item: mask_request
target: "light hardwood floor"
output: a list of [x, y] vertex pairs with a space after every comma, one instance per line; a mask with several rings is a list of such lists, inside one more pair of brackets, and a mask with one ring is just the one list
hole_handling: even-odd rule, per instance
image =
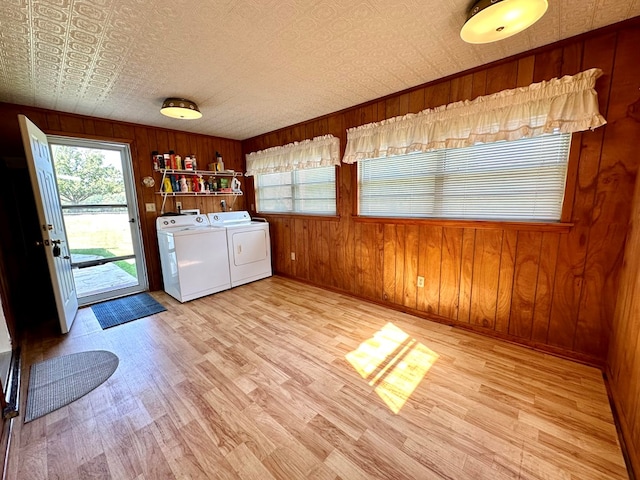
[[181, 305], [163, 292], [152, 293], [169, 311], [102, 331], [90, 309], [82, 309], [69, 335], [30, 342], [24, 360], [23, 403], [30, 364], [47, 358], [92, 349], [107, 349], [120, 356], [119, 368], [107, 382], [77, 402], [26, 425], [16, 422], [8, 471], [8, 479], [69, 479], [102, 478], [125, 479], [215, 478], [234, 479], [514, 479], [628, 479], [601, 374], [596, 369], [417, 318], [286, 279], [275, 277]]

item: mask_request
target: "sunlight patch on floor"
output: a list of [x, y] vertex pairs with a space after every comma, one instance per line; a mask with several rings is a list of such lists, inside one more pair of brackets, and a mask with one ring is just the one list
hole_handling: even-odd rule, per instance
[[424, 345], [418, 342], [392, 323], [388, 323], [381, 329], [375, 333], [373, 337], [365, 341], [355, 350], [346, 355], [346, 359], [363, 378], [367, 380], [370, 386], [374, 386], [376, 392], [390, 410], [397, 414], [417, 387], [433, 364], [437, 361], [439, 355]]

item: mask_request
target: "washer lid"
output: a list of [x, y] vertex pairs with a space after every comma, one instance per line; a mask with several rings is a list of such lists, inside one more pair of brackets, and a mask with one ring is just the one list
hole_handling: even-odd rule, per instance
[[178, 215], [176, 216], [172, 216], [158, 217], [156, 221], [156, 226], [158, 231], [170, 231], [191, 230], [205, 228], [210, 228], [210, 223], [206, 215]]

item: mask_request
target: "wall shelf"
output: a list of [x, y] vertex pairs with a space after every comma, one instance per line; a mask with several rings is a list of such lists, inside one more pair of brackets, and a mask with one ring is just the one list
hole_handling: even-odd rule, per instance
[[242, 196], [244, 192], [240, 191], [222, 192], [216, 191], [210, 192], [212, 191], [205, 191], [203, 192], [155, 192], [156, 195], [169, 196], [169, 197], [174, 196], [220, 196], [227, 195]]
[[196, 170], [188, 170], [166, 169], [159, 169], [154, 171], [163, 173], [163, 177], [167, 175], [199, 175], [206, 176], [229, 177], [241, 177], [243, 176], [242, 172], [238, 172], [230, 170], [224, 171]]

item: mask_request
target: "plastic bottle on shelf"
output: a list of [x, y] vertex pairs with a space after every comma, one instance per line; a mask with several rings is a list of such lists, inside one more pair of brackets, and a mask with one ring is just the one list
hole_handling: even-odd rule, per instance
[[222, 157], [219, 153], [220, 152], [216, 152], [217, 163], [217, 167], [216, 168], [218, 172], [222, 172], [225, 170], [224, 163]]
[[186, 156], [184, 160], [184, 169], [187, 170], [191, 170], [193, 169], [193, 165], [192, 160], [190, 156]]
[[170, 163], [170, 167], [167, 168], [173, 169], [177, 169], [176, 162], [176, 156], [174, 151], [172, 150], [169, 151]]
[[197, 180], [197, 182], [199, 186], [199, 191], [205, 192], [205, 188], [204, 181], [202, 175], [198, 175]]
[[152, 151], [151, 156], [152, 154], [152, 160], [153, 170], [155, 171], [159, 169], [160, 167], [158, 161], [158, 151]]
[[180, 181], [180, 192], [188, 192], [188, 187], [186, 179], [184, 175], [183, 174], [180, 178], [179, 183]]
[[199, 192], [200, 190], [200, 185], [195, 176], [189, 179], [192, 185], [192, 191], [195, 192]]
[[170, 178], [165, 177], [163, 183], [163, 191], [166, 193], [171, 193], [174, 191], [173, 190]]
[[193, 170], [197, 170], [198, 169], [197, 164], [197, 162], [195, 154], [192, 154], [191, 157], [192, 162], [192, 166]]
[[175, 158], [176, 160], [176, 169], [180, 170], [184, 170], [181, 156], [176, 154]]

